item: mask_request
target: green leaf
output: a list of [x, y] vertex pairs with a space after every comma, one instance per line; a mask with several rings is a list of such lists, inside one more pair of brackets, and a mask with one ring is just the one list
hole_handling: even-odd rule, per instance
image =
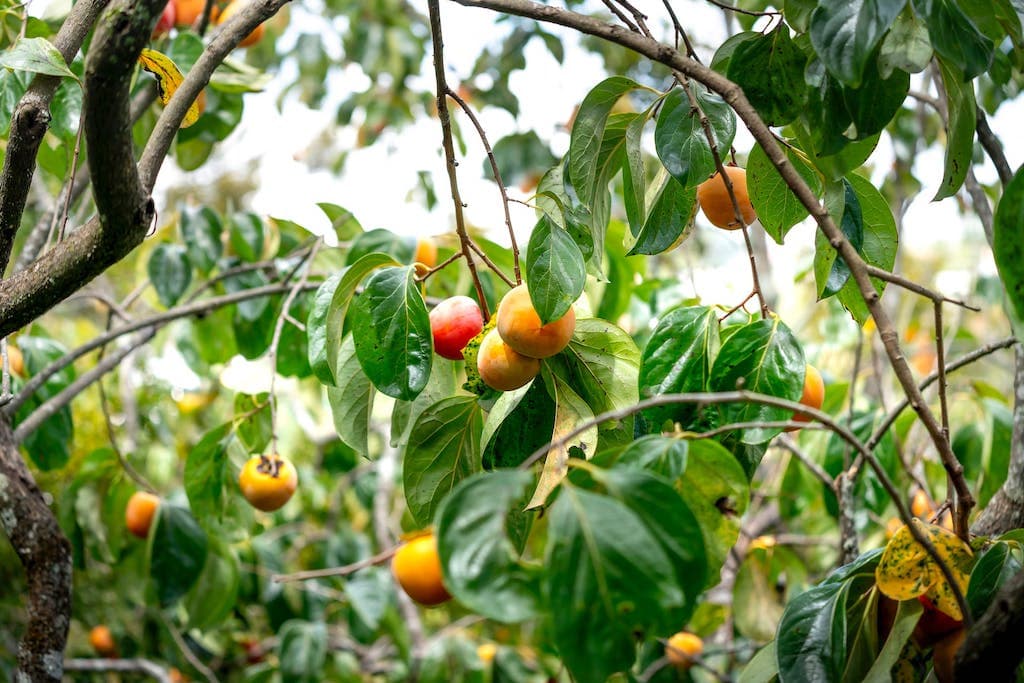
[[932, 45], [937, 53], [945, 60], [955, 65], [962, 74], [963, 81], [970, 81], [987, 70], [992, 61], [994, 53], [994, 45], [992, 40], [981, 32], [954, 0], [911, 0], [915, 11], [923, 20], [928, 29]]
[[[701, 183], [715, 172], [714, 158], [698, 116], [693, 114], [689, 100], [681, 87], [673, 90], [664, 98], [655, 129], [655, 145], [658, 156], [669, 173], [685, 188], [691, 188]], [[706, 90], [698, 84], [692, 82], [690, 86], [699, 106], [708, 118], [718, 150], [726, 150], [731, 146], [736, 130], [735, 113], [718, 95]]]
[[248, 453], [261, 453], [270, 441], [273, 434], [268, 394], [264, 393], [253, 395], [240, 393], [235, 396], [234, 406], [236, 425], [236, 432], [240, 442]]
[[[860, 204], [864, 233], [864, 240], [860, 254], [868, 264], [891, 272], [894, 266], [899, 237], [896, 222], [887, 200], [871, 182], [855, 173], [847, 177]], [[857, 283], [851, 278], [836, 296], [860, 325], [871, 316]], [[881, 294], [884, 290], [886, 283], [876, 278], [872, 278], [875, 289]]]
[[708, 567], [706, 574], [708, 580], [705, 589], [717, 583], [723, 565], [731, 549], [737, 541], [740, 527], [739, 521], [749, 505], [750, 489], [747, 476], [737, 459], [721, 445], [711, 440], [690, 441], [688, 445], [686, 468], [682, 476], [676, 479], [674, 485], [697, 519], [703, 537]]
[[400, 236], [383, 229], [374, 229], [357, 235], [349, 248], [346, 260], [346, 265], [353, 266], [366, 257], [372, 254], [385, 254], [392, 257], [396, 262], [405, 263], [410, 263], [414, 256], [416, 248], [416, 239], [408, 236]]
[[231, 476], [231, 468], [228, 456], [228, 447], [235, 438], [229, 422], [208, 432], [198, 444], [191, 450], [185, 464], [184, 477], [184, 486], [191, 508], [204, 525], [209, 528], [209, 522], [221, 521], [229, 501], [225, 487]]
[[806, 86], [803, 76], [807, 56], [790, 38], [789, 27], [781, 21], [774, 30], [764, 36], [760, 34], [737, 45], [729, 60], [727, 76], [742, 87], [745, 95], [767, 124], [771, 126], [780, 126], [788, 123], [800, 114], [806, 98]]
[[[818, 287], [818, 299], [820, 300], [836, 295], [850, 280], [851, 272], [845, 260], [822, 233], [821, 239], [816, 237], [817, 250], [815, 257], [815, 276]], [[828, 190], [832, 193], [841, 193], [842, 197], [826, 203], [833, 203], [838, 207], [832, 215], [841, 217], [836, 221], [842, 233], [858, 253], [862, 253], [864, 238], [864, 221], [859, 201], [850, 182], [844, 178], [838, 187], [834, 186]]]
[[536, 450], [549, 442], [554, 428], [555, 405], [544, 383], [535, 381], [517, 390], [501, 393], [488, 414], [482, 430], [481, 441], [483, 448], [482, 462], [485, 469], [511, 468], [517, 467]]
[[323, 670], [326, 659], [328, 644], [327, 628], [325, 622], [311, 622], [294, 619], [286, 622], [278, 628], [278, 656], [280, 660], [280, 674], [282, 683], [317, 683], [323, 679]]
[[206, 535], [187, 509], [163, 500], [158, 508], [155, 532], [151, 533], [149, 545], [150, 553], [149, 573], [155, 585], [157, 598], [161, 606], [169, 605], [187, 593], [201, 575], [207, 556], [208, 543]]
[[211, 209], [207, 207], [187, 208], [181, 212], [180, 221], [180, 228], [188, 254], [190, 262], [204, 274], [209, 274], [223, 254], [223, 245], [221, 239], [223, 228], [219, 216]]
[[546, 603], [552, 618], [552, 640], [571, 676], [578, 681], [603, 681], [613, 673], [628, 669], [635, 659], [635, 639], [637, 632], [669, 633], [679, 628], [678, 615], [684, 614], [688, 603], [687, 596], [679, 585], [673, 562], [640, 515], [622, 502], [610, 497], [569, 486], [563, 489], [550, 511], [544, 576]]
[[683, 590], [685, 602], [680, 614], [672, 615], [676, 623], [687, 623], [708, 578], [705, 573], [707, 566], [703, 536], [697, 519], [686, 502], [672, 486], [672, 482], [651, 472], [632, 467], [621, 467], [598, 472], [595, 477], [606, 489], [609, 494], [623, 503], [639, 516], [669, 558], [675, 570], [677, 585]]
[[331, 222], [332, 229], [337, 237], [339, 241], [351, 241], [363, 233], [363, 229], [360, 223], [350, 211], [342, 207], [332, 203], [326, 202], [320, 202], [316, 204], [324, 213]]
[[[74, 437], [74, 424], [70, 407], [66, 406], [42, 422], [38, 428], [27, 436], [21, 444], [35, 465], [44, 471], [59, 469], [67, 464], [71, 456], [70, 446]], [[39, 336], [21, 336], [18, 340], [18, 345], [23, 354], [25, 369], [27, 376], [37, 376], [45, 368], [68, 353], [66, 348], [58, 342]], [[67, 387], [77, 377], [73, 365], [69, 365], [49, 378], [16, 412], [15, 426], [29, 416], [35, 409]]]
[[778, 666], [776, 654], [776, 641], [773, 640], [760, 649], [744, 667], [738, 679], [738, 683], [769, 683], [778, 680]]
[[625, 160], [623, 164], [623, 190], [628, 219], [631, 227], [636, 226], [637, 230], [643, 224], [646, 213], [646, 172], [644, 164], [642, 145], [642, 134], [653, 108], [646, 109], [641, 115], [632, 119], [627, 126], [625, 136]]
[[161, 304], [168, 308], [174, 305], [187, 290], [192, 280], [192, 267], [185, 247], [177, 244], [161, 243], [152, 252], [147, 267], [148, 275], [154, 286]]
[[[714, 362], [708, 382], [710, 391], [733, 391], [741, 389], [795, 401], [802, 396], [806, 365], [802, 348], [788, 327], [779, 318], [771, 318], [744, 325], [724, 341]], [[721, 423], [783, 421], [791, 417], [790, 411], [761, 404], [747, 403], [734, 403], [720, 405]], [[779, 427], [755, 427], [743, 429], [742, 442], [748, 444], [759, 444], [769, 440], [782, 431]]]
[[345, 584], [345, 594], [358, 617], [370, 630], [376, 630], [379, 626], [389, 607], [393, 604], [394, 586], [394, 580], [389, 571], [379, 567], [372, 567], [361, 571], [350, 577]]
[[446, 588], [465, 607], [487, 618], [506, 623], [520, 622], [538, 615], [541, 608], [540, 589], [541, 567], [521, 561], [509, 533], [510, 517], [519, 513], [527, 488], [532, 482], [532, 476], [527, 472], [511, 470], [474, 475], [461, 482], [444, 500], [437, 513], [438, 545]]
[[727, 74], [733, 56], [739, 47], [748, 42], [753, 42], [762, 38], [762, 33], [755, 31], [742, 31], [731, 36], [724, 41], [717, 49], [713, 57], [710, 67], [723, 75]]
[[203, 631], [220, 625], [234, 608], [237, 600], [240, 583], [240, 573], [238, 559], [230, 546], [219, 538], [214, 537], [210, 539], [210, 548], [201, 575], [184, 599], [184, 606], [188, 615], [188, 626]]
[[776, 648], [780, 681], [840, 681], [846, 658], [846, 625], [845, 602], [847, 583], [826, 583], [814, 587], [797, 596], [788, 606], [779, 624]]
[[986, 612], [1004, 583], [1020, 571], [1022, 567], [1020, 543], [1000, 541], [987, 550], [977, 561], [971, 572], [966, 598], [972, 614], [980, 616]]
[[456, 376], [458, 362], [435, 356], [432, 365], [431, 374], [426, 387], [413, 401], [397, 401], [392, 412], [390, 440], [392, 447], [398, 447], [408, 443], [412, 428], [423, 411], [443, 399], [455, 395], [457, 385]]
[[68, 78], [78, 81], [78, 77], [71, 71], [59, 50], [45, 38], [20, 38], [15, 45], [0, 55], [0, 66], [8, 69]]
[[902, 11], [882, 43], [878, 59], [878, 68], [882, 78], [888, 78], [894, 70], [900, 69], [909, 73], [919, 73], [925, 69], [933, 56], [933, 52], [927, 29], [912, 11]]
[[[579, 318], [568, 346], [560, 356], [568, 370], [566, 381], [587, 403], [595, 414], [613, 410], [624, 409], [636, 403], [638, 399], [637, 383], [640, 363], [640, 352], [632, 338], [624, 330], [609, 322], [596, 318]], [[604, 428], [612, 426], [605, 422]]]
[[332, 364], [328, 359], [328, 320], [331, 312], [335, 294], [342, 279], [344, 272], [339, 272], [326, 280], [321, 284], [314, 295], [310, 313], [306, 321], [307, 349], [309, 364], [314, 374], [321, 383], [330, 386], [336, 384]]
[[584, 99], [579, 108], [572, 126], [569, 154], [569, 179], [582, 197], [590, 196], [598, 182], [598, 160], [609, 115], [614, 104], [626, 93], [641, 86], [627, 77], [615, 76], [603, 81], [593, 88]]
[[732, 594], [733, 616], [736, 629], [744, 636], [758, 642], [767, 642], [773, 638], [787, 602], [804, 589], [807, 581], [807, 570], [800, 558], [787, 547], [778, 544], [765, 548], [749, 548], [737, 572]]
[[977, 116], [977, 107], [973, 84], [964, 80], [963, 70], [940, 58], [938, 62], [949, 110], [944, 168], [941, 186], [932, 201], [937, 201], [955, 195], [962, 185], [973, 162], [972, 159]]
[[480, 408], [475, 396], [453, 396], [444, 399], [424, 410], [412, 427], [403, 462], [403, 482], [409, 512], [420, 526], [427, 526], [431, 521], [443, 498], [462, 480], [479, 470], [480, 456], [479, 448], [483, 422]]
[[666, 175], [637, 236], [636, 242], [627, 255], [630, 256], [639, 254], [650, 255], [658, 254], [668, 250], [685, 241], [694, 228], [693, 220], [697, 210], [696, 187], [686, 189], [672, 176]]
[[369, 424], [374, 398], [373, 386], [359, 364], [352, 335], [347, 335], [339, 350], [336, 365], [336, 386], [327, 386], [327, 392], [335, 428], [341, 441], [366, 458], [370, 457], [368, 444]]
[[[698, 392], [705, 390], [719, 345], [719, 325], [716, 311], [710, 308], [700, 306], [673, 309], [660, 320], [643, 352], [639, 375], [639, 394], [642, 399], [663, 394]], [[646, 409], [644, 417], [657, 429], [667, 421], [678, 422], [685, 427], [691, 424], [698, 414], [698, 407], [692, 404], [679, 404]]]
[[859, 86], [866, 64], [873, 58], [876, 48], [908, 0], [821, 0], [810, 21], [810, 38], [816, 52], [829, 71], [840, 81], [854, 87]]
[[[323, 315], [323, 324], [325, 328], [324, 353], [331, 367], [332, 377], [338, 377], [338, 368], [335, 364], [339, 356], [343, 336], [345, 332], [345, 320], [348, 309], [358, 287], [368, 274], [381, 267], [399, 265], [390, 255], [382, 253], [368, 253], [343, 270], [342, 278], [335, 289], [326, 314], [321, 313], [317, 316]], [[311, 340], [310, 347], [315, 346]]]
[[[777, 244], [782, 244], [790, 229], [809, 215], [808, 211], [797, 198], [771, 162], [759, 144], [755, 144], [748, 157], [747, 169], [748, 188], [751, 201], [757, 213], [758, 218], [765, 230]], [[781, 146], [787, 158], [816, 196], [820, 196], [822, 191], [822, 179], [803, 155], [785, 145]]]
[[999, 275], [1007, 294], [1012, 309], [1018, 319], [1024, 319], [1024, 167], [1021, 167], [1006, 186], [995, 213], [993, 243], [993, 253]]
[[266, 240], [266, 228], [261, 218], [253, 212], [237, 212], [230, 217], [229, 226], [229, 242], [233, 250], [243, 261], [252, 262], [259, 261], [262, 257]]
[[427, 311], [412, 266], [383, 268], [375, 272], [367, 279], [362, 294], [356, 298], [351, 310], [351, 322], [357, 357], [362, 368], [378, 390], [387, 395], [404, 400], [412, 400], [425, 386], [429, 378], [433, 352], [432, 335]]
[[688, 442], [682, 439], [664, 436], [660, 434], [650, 434], [635, 440], [624, 449], [616, 460], [616, 464], [629, 465], [654, 472], [666, 478], [675, 481], [683, 475], [687, 464]]
[[569, 234], [546, 217], [542, 217], [534, 227], [528, 244], [526, 257], [527, 261], [526, 278], [531, 300], [543, 325], [562, 318], [582, 292], [586, 281], [586, 267], [579, 247]]
[[[547, 453], [536, 490], [527, 506], [527, 510], [544, 505], [551, 492], [561, 483], [568, 471], [568, 463], [574, 449], [577, 453], [577, 457], [584, 457], [588, 459], [596, 452], [598, 441], [598, 429], [596, 425], [592, 425], [567, 443], [553, 447]], [[543, 370], [545, 382], [553, 395], [555, 406], [554, 424], [551, 441], [556, 441], [585, 423], [592, 421], [594, 417], [593, 411], [564, 379], [544, 368]]]
[[892, 670], [899, 659], [917, 624], [923, 609], [922, 604], [917, 600], [899, 602], [894, 622], [890, 630], [889, 635], [869, 670], [863, 679], [864, 683], [887, 683], [892, 680]]

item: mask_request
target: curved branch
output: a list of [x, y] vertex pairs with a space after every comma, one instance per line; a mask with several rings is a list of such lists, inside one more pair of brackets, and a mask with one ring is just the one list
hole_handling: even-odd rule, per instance
[[139, 658], [129, 659], [83, 659], [67, 659], [64, 663], [65, 671], [74, 671], [99, 673], [108, 672], [140, 673], [146, 675], [160, 683], [173, 683], [168, 670], [156, 663], [149, 660]]
[[617, 26], [578, 13], [525, 0], [452, 0], [462, 5], [489, 9], [557, 24], [619, 44], [697, 80], [721, 96], [736, 113], [762, 148], [787, 185], [813, 218], [831, 246], [843, 257], [875, 322], [896, 377], [929, 434], [957, 493], [954, 521], [957, 534], [965, 540], [968, 536], [967, 517], [976, 503], [963, 475], [963, 468], [953, 452], [940, 424], [917, 388], [915, 379], [900, 346], [898, 334], [874, 287], [865, 262], [856, 249], [846, 238], [779, 146], [772, 132], [748, 101], [740, 87], [720, 74], [681, 54], [672, 47]]
[[[175, 92], [158, 119], [138, 165], [138, 171], [142, 186], [147, 193], [151, 191], [163, 162], [189, 108], [209, 81], [213, 72], [239, 43], [260, 24], [270, 18], [290, 0], [262, 0], [249, 2], [223, 26], [217, 35], [213, 38]], [[212, 3], [207, 3], [207, 11]]]
[[[36, 166], [36, 154], [51, 120], [49, 105], [62, 80], [59, 76], [37, 74], [12, 115], [9, 138], [0, 179], [0, 277], [7, 268], [15, 237], [18, 231]], [[73, 60], [100, 13], [110, 0], [82, 0], [73, 6], [53, 41], [54, 45], [68, 64]]]

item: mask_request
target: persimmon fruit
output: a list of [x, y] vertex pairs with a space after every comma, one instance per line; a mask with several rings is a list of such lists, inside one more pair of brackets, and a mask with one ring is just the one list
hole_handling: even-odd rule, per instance
[[694, 658], [700, 655], [703, 650], [703, 641], [698, 635], [685, 631], [680, 631], [669, 638], [666, 643], [665, 654], [669, 661], [675, 668], [683, 670], [689, 669], [693, 664]]
[[429, 317], [435, 352], [446, 359], [455, 360], [464, 360], [463, 350], [469, 342], [483, 330], [483, 318], [481, 310], [476, 301], [466, 296], [453, 296], [443, 301], [429, 313]]
[[438, 260], [438, 251], [437, 244], [433, 238], [427, 237], [418, 239], [416, 245], [413, 260], [414, 263], [421, 263], [429, 268], [436, 267]]
[[[799, 402], [809, 407], [820, 410], [823, 404], [825, 389], [823, 380], [821, 374], [815, 367], [808, 364], [805, 371], [804, 385], [802, 395]], [[807, 414], [798, 412], [793, 415], [791, 421], [806, 423], [811, 421], [811, 417]], [[800, 427], [787, 427], [785, 431], [790, 432], [798, 430]]]
[[954, 671], [954, 662], [956, 654], [964, 642], [967, 629], [959, 628], [941, 639], [935, 644], [932, 655], [934, 673], [940, 683], [951, 683], [955, 680]]
[[128, 531], [133, 535], [142, 539], [146, 539], [159, 505], [160, 499], [155, 495], [145, 491], [137, 491], [130, 497], [125, 510], [125, 524]]
[[558, 320], [543, 324], [533, 304], [526, 285], [522, 284], [512, 289], [502, 298], [496, 314], [497, 330], [502, 340], [512, 349], [522, 355], [539, 359], [547, 358], [560, 352], [568, 345], [575, 328], [575, 313], [572, 307]]
[[19, 348], [12, 344], [8, 344], [7, 349], [7, 354], [10, 373], [24, 378], [25, 367], [23, 355]]
[[522, 387], [531, 381], [540, 372], [540, 363], [538, 359], [526, 356], [516, 351], [503, 341], [497, 330], [493, 329], [485, 335], [479, 346], [477, 358], [477, 367], [481, 378], [488, 386], [499, 391], [509, 391]]
[[171, 29], [175, 26], [176, 20], [176, 9], [174, 0], [169, 0], [166, 4], [154, 28], [152, 35], [154, 39], [169, 33]]
[[[698, 202], [706, 218], [715, 226], [727, 230], [735, 230], [743, 227], [737, 220], [736, 213], [724, 181], [718, 172], [698, 186], [697, 195]], [[725, 172], [729, 179], [745, 225], [750, 225], [758, 218], [749, 198], [745, 170], [735, 166], [725, 166]]]
[[103, 657], [112, 657], [117, 655], [117, 648], [111, 630], [105, 625], [101, 624], [93, 627], [90, 631], [89, 636], [89, 641], [96, 653]]
[[205, 8], [205, 0], [170, 0], [174, 6], [175, 20], [175, 26], [187, 28], [193, 26], [202, 14]]
[[266, 512], [274, 511], [285, 505], [295, 492], [298, 482], [296, 470], [290, 462], [276, 454], [252, 456], [244, 465], [239, 478], [239, 485], [244, 497], [253, 507]]
[[[217, 24], [223, 24], [244, 8], [245, 4], [245, 0], [234, 0], [222, 11], [217, 19]], [[265, 29], [263, 24], [259, 24], [244, 38], [239, 42], [238, 47], [248, 47], [254, 45], [260, 41], [264, 35]]]
[[394, 576], [406, 594], [418, 603], [427, 606], [434, 606], [448, 601], [451, 597], [444, 585], [442, 577], [442, 569], [437, 547], [437, 540], [433, 533], [427, 533], [416, 537], [402, 544], [392, 559], [391, 567]]

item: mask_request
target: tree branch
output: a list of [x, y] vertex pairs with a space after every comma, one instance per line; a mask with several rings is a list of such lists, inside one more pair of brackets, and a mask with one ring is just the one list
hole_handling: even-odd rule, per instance
[[28, 583], [27, 625], [18, 650], [18, 667], [14, 680], [26, 680], [34, 683], [57, 682], [61, 681], [63, 654], [70, 622], [72, 562], [70, 545], [21, 456], [7, 420], [0, 419], [0, 524], [9, 539], [23, 566]]
[[[62, 81], [61, 77], [42, 74], [37, 74], [12, 115], [10, 132], [0, 180], [0, 277], [7, 268], [15, 237], [18, 231], [35, 171], [38, 148], [49, 126], [50, 118], [49, 104]], [[110, 0], [82, 0], [75, 3], [52, 42], [68, 64], [73, 60], [100, 13]]]
[[720, 74], [681, 54], [672, 47], [627, 30], [578, 13], [525, 0], [452, 0], [461, 5], [484, 8], [558, 24], [616, 43], [685, 74], [719, 94], [736, 112], [800, 202], [807, 209], [830, 244], [843, 257], [873, 318], [895, 374], [940, 455], [941, 462], [954, 483], [959, 503], [954, 515], [957, 534], [965, 540], [969, 534], [966, 523], [967, 517], [974, 504], [974, 498], [963, 476], [963, 469], [943, 434], [941, 426], [917, 388], [915, 378], [900, 347], [898, 334], [874, 287], [865, 262], [856, 249], [845, 237], [814, 193], [789, 161], [772, 132], [749, 103], [740, 87]]
[[139, 658], [129, 659], [83, 659], [67, 659], [64, 663], [65, 671], [89, 672], [98, 673], [108, 672], [139, 673], [144, 674], [161, 683], [172, 683], [168, 670], [156, 663], [149, 660]]

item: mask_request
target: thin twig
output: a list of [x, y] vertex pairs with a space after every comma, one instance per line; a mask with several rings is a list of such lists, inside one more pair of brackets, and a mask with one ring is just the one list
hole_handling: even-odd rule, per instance
[[385, 563], [393, 557], [401, 545], [396, 545], [365, 559], [340, 567], [303, 571], [287, 574], [274, 574], [271, 579], [275, 583], [282, 583], [298, 581], [303, 581], [333, 577], [342, 577], [347, 576], [367, 568]]
[[509, 197], [491, 146], [484, 130], [477, 117], [467, 102], [448, 86], [446, 92], [462, 109], [466, 113], [477, 132], [489, 160], [495, 182], [498, 186], [502, 201], [506, 224], [510, 239], [514, 266], [514, 274], [517, 285], [522, 283], [520, 268], [520, 256], [516, 238], [513, 228], [509, 208]]
[[196, 656], [175, 626], [171, 623], [166, 615], [161, 611], [159, 614], [161, 620], [170, 634], [176, 645], [188, 663], [205, 678], [210, 683], [219, 683], [215, 674], [201, 661]]
[[[291, 289], [282, 305], [281, 312], [277, 319], [268, 353], [271, 374], [269, 390], [269, 398], [271, 418], [271, 448], [273, 452], [277, 452], [277, 400], [276, 396], [277, 360], [278, 351], [286, 317], [291, 306], [300, 292], [307, 283], [316, 254], [323, 241], [318, 240], [295, 268], [300, 268], [304, 262], [307, 266], [302, 275]], [[286, 281], [290, 280], [289, 276]]]
[[927, 298], [936, 303], [949, 303], [976, 312], [980, 312], [981, 308], [967, 303], [961, 300], [951, 298], [901, 276], [867, 263], [867, 271], [870, 276], [880, 279], [903, 288]]
[[140, 658], [123, 659], [75, 658], [64, 660], [63, 667], [66, 672], [80, 672], [103, 673], [107, 672], [128, 673], [138, 673], [143, 674], [161, 683], [173, 683], [168, 670], [155, 662]]
[[463, 212], [463, 203], [458, 185], [457, 174], [457, 161], [455, 156], [450, 117], [447, 102], [448, 88], [444, 71], [443, 40], [439, 6], [439, 0], [428, 0], [436, 86], [436, 100], [438, 115], [442, 130], [442, 144], [446, 160], [446, 166], [455, 214], [456, 228], [462, 251], [471, 275], [485, 322], [489, 320], [490, 314], [483, 288], [470, 247], [471, 239], [466, 229]]
[[776, 439], [774, 443], [792, 454], [817, 478], [831, 491], [838, 497], [838, 488], [834, 479], [817, 463], [812, 460], [809, 455], [798, 446], [795, 440], [785, 434], [781, 434]]

